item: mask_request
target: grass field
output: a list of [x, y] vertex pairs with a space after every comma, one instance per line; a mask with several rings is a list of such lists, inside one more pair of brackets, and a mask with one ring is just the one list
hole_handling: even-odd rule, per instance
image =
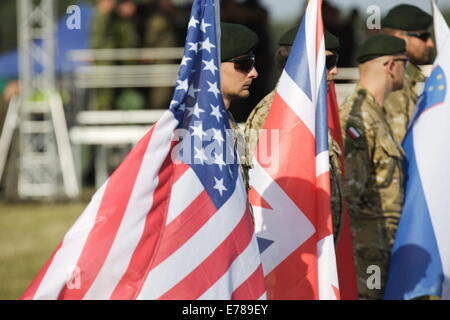
[[18, 299], [29, 285], [44, 264], [50, 257], [62, 239], [64, 235], [85, 208], [86, 202], [66, 204], [62, 203], [49, 204], [29, 203], [5, 204], [0, 202], [0, 300], [13, 299]]

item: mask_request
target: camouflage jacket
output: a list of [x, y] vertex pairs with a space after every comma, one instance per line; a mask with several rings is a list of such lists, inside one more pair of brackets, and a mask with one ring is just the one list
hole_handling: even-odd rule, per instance
[[[400, 145], [396, 142], [382, 107], [378, 104], [373, 96], [363, 86], [357, 85], [354, 93], [346, 99], [340, 109], [340, 117], [345, 149], [345, 175], [346, 179], [345, 194], [352, 229], [358, 279], [358, 290], [361, 298], [378, 299], [382, 297], [383, 289], [386, 278], [391, 248], [393, 244], [403, 202], [403, 174], [402, 167], [403, 151]], [[380, 266], [382, 290], [368, 290], [366, 281], [368, 277], [367, 268], [372, 265]]]
[[275, 91], [272, 91], [262, 99], [252, 111], [247, 119], [245, 126], [245, 131], [246, 145], [247, 149], [246, 152], [251, 160], [253, 156], [259, 139], [259, 130], [263, 127], [275, 94]]
[[[242, 176], [245, 188], [247, 195], [250, 190], [249, 177], [249, 171], [251, 168], [251, 161], [246, 152], [247, 148], [246, 147], [246, 142], [243, 130], [239, 126], [230, 111], [228, 110], [229, 123], [233, 133], [233, 138], [239, 160], [241, 172], [241, 176]], [[254, 224], [254, 218], [253, 209], [249, 199], [247, 196], [248, 205], [252, 219]]]
[[[329, 133], [328, 135], [329, 139], [330, 169], [331, 204], [332, 208], [332, 215], [334, 239], [335, 245], [339, 237], [341, 228], [344, 203], [344, 197], [342, 181], [342, 172], [339, 158], [341, 154], [341, 150], [338, 144]], [[263, 127], [276, 91], [272, 91], [258, 103], [249, 116], [246, 122], [245, 129], [245, 136], [247, 140], [246, 147], [247, 145], [247, 154], [250, 160], [252, 158], [255, 152], [259, 137], [259, 130]]]
[[242, 177], [247, 191], [248, 192], [250, 188], [249, 183], [249, 171], [251, 167], [251, 162], [246, 151], [247, 150], [246, 146], [246, 142], [243, 131], [238, 125], [230, 111], [228, 111], [228, 114], [230, 126], [233, 132], [233, 138], [240, 164]]
[[386, 112], [387, 118], [397, 142], [401, 144], [406, 133], [408, 124], [412, 116], [418, 97], [415, 89], [417, 82], [424, 81], [425, 77], [419, 68], [410, 62], [407, 68], [405, 75], [404, 85], [403, 89], [391, 93], [388, 97], [384, 104], [384, 108]]

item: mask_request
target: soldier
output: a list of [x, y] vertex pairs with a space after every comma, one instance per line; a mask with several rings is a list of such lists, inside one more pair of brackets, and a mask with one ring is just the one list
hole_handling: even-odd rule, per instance
[[[353, 236], [359, 296], [364, 299], [381, 299], [387, 274], [388, 263], [403, 203], [403, 174], [402, 170], [403, 150], [395, 139], [384, 112], [384, 102], [389, 93], [402, 88], [406, 64], [408, 60], [405, 54], [405, 41], [388, 35], [377, 35], [367, 40], [361, 47], [357, 60], [359, 64], [360, 79], [353, 94], [345, 99], [340, 109], [340, 117], [345, 149], [345, 174], [346, 178], [345, 193]], [[369, 281], [368, 267], [373, 265], [380, 268], [376, 276], [380, 275], [373, 287]], [[382, 288], [376, 285], [378, 280]]]
[[[93, 49], [103, 49], [107, 48], [110, 49], [115, 47], [113, 28], [113, 13], [116, 6], [116, 0], [98, 0], [96, 6], [90, 32], [90, 47]], [[113, 104], [115, 91], [110, 88], [93, 89], [93, 94], [90, 98], [89, 105], [89, 109], [104, 110], [111, 109]], [[110, 64], [111, 62], [96, 61], [95, 63], [98, 65]]]
[[237, 124], [229, 109], [232, 101], [236, 99], [240, 99], [249, 97], [251, 84], [258, 74], [254, 66], [255, 58], [252, 52], [258, 42], [258, 36], [251, 30], [243, 25], [231, 23], [221, 23], [221, 65], [220, 69], [221, 75], [221, 91], [225, 106], [228, 111], [230, 121], [230, 125], [233, 131], [235, 144], [238, 150], [242, 171], [243, 177], [247, 190], [249, 189], [248, 178], [248, 171], [250, 167], [250, 161], [245, 149], [245, 141], [243, 131]]
[[418, 65], [426, 64], [430, 62], [430, 53], [434, 45], [430, 32], [427, 31], [433, 22], [432, 16], [414, 6], [410, 5], [402, 4], [391, 9], [385, 18], [382, 23], [384, 33], [400, 38], [406, 41], [406, 51], [410, 61], [405, 74], [404, 88], [389, 95], [384, 107], [395, 137], [399, 143], [402, 143], [404, 137], [418, 98], [416, 91], [416, 83], [426, 79]]
[[[138, 35], [137, 20], [137, 6], [135, 2], [131, 0], [119, 0], [115, 13], [115, 18], [113, 22], [112, 29], [114, 37], [114, 48], [137, 48], [141, 42]], [[116, 109], [123, 110], [143, 109], [145, 106], [145, 98], [138, 88], [120, 88], [116, 90], [115, 99], [113, 107]], [[118, 65], [135, 65], [139, 62], [131, 60], [118, 61]]]
[[[115, 15], [112, 27], [112, 30], [114, 38], [114, 48], [137, 48], [140, 44], [140, 40], [138, 36], [138, 32], [136, 20], [137, 16], [137, 6], [135, 2], [131, 0], [119, 0], [116, 8]], [[135, 63], [135, 61], [125, 61], [124, 64], [131, 64]]]
[[[330, 177], [331, 197], [334, 242], [336, 244], [340, 234], [343, 210], [343, 196], [342, 173], [340, 161], [341, 149], [329, 132]], [[259, 137], [259, 131], [263, 126], [274, 97], [275, 91], [274, 90], [261, 100], [251, 113], [246, 123], [245, 130], [245, 135], [247, 139], [247, 153], [250, 161], [256, 149]], [[325, 37], [327, 77], [327, 83], [331, 82], [338, 72], [337, 68], [338, 52], [340, 45], [339, 39], [325, 29]], [[298, 25], [285, 33], [279, 40], [279, 47], [276, 54], [276, 62], [279, 76], [283, 70], [287, 60], [298, 30]]]
[[[146, 20], [145, 27], [144, 42], [144, 46], [149, 48], [166, 47], [175, 47], [178, 45], [178, 41], [175, 26], [166, 9], [164, 10], [165, 6], [171, 6], [171, 2], [158, 0], [154, 0], [147, 3], [147, 9], [150, 14]], [[173, 93], [173, 87], [157, 87], [155, 88], [150, 88], [149, 93], [149, 107], [152, 109], [164, 109], [168, 107]], [[167, 64], [174, 63], [174, 61], [168, 60], [159, 60], [158, 62], [162, 64]]]
[[112, 14], [116, 6], [116, 0], [98, 0], [96, 6], [92, 22], [90, 38], [90, 44], [91, 48], [95, 49], [104, 48], [114, 48], [114, 39], [113, 35], [111, 31], [112, 21]]

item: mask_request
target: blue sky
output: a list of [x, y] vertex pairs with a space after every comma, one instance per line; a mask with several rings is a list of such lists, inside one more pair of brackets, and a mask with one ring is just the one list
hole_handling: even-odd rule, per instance
[[[357, 6], [361, 13], [365, 13], [367, 8], [371, 5], [376, 5], [380, 6], [383, 15], [391, 8], [399, 4], [406, 3], [415, 5], [430, 13], [431, 13], [431, 6], [429, 0], [352, 0], [328, 0], [334, 5], [342, 9], [350, 9]], [[261, 2], [269, 11], [273, 20], [288, 20], [296, 18], [303, 9], [305, 1], [303, 0], [260, 0]], [[450, 0], [438, 0], [438, 5], [442, 8], [450, 8]]]

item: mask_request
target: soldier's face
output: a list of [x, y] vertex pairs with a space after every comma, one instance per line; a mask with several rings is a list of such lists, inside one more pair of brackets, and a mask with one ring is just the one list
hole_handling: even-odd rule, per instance
[[119, 15], [124, 18], [128, 18], [132, 17], [135, 13], [137, 8], [135, 3], [131, 1], [126, 1], [119, 4], [118, 11]]
[[392, 80], [392, 91], [394, 91], [402, 89], [404, 84], [404, 76], [408, 58], [404, 55], [396, 55], [392, 57], [387, 66], [391, 74]]
[[250, 93], [250, 87], [253, 80], [259, 75], [253, 64], [248, 61], [249, 57], [247, 56], [242, 56], [232, 59], [234, 61], [225, 62], [221, 63], [221, 90], [227, 109], [229, 106], [229, 102], [235, 99], [248, 97]]
[[407, 53], [411, 61], [416, 64], [425, 64], [430, 63], [431, 50], [434, 46], [434, 43], [430, 34], [425, 30], [420, 30], [416, 31], [410, 32], [405, 33], [404, 38], [406, 42], [406, 47]]

